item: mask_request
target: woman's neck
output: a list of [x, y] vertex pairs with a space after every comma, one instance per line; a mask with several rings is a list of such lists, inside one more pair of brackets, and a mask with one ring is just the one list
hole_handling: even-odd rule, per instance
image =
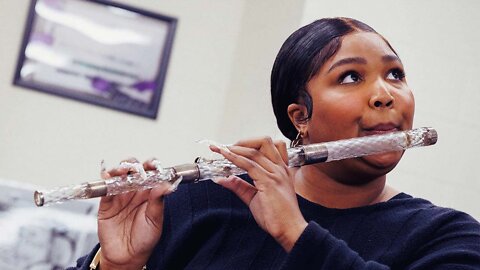
[[308, 200], [326, 207], [331, 208], [344, 209], [364, 206], [386, 201], [399, 193], [399, 192], [386, 185], [386, 175], [381, 176], [374, 179], [363, 185], [348, 185], [337, 181], [320, 170], [311, 166], [305, 166], [298, 169], [295, 173], [295, 189], [298, 194]]

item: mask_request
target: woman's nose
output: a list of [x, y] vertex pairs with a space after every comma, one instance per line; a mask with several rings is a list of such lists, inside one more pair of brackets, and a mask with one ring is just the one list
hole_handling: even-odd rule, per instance
[[375, 89], [372, 94], [369, 101], [369, 106], [372, 108], [377, 109], [392, 108], [394, 105], [395, 99], [387, 87], [389, 87], [383, 83], [381, 83], [379, 84], [375, 86], [374, 85]]

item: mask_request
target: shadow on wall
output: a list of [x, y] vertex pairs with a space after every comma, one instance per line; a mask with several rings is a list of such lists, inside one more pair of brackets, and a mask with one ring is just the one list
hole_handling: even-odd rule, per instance
[[76, 259], [89, 252], [98, 241], [96, 229], [96, 217], [98, 201], [96, 200], [68, 202], [68, 203], [41, 208], [35, 206], [33, 200], [34, 187], [24, 187], [17, 183], [0, 180], [0, 269], [5, 270], [21, 269], [38, 270], [64, 269], [68, 266], [74, 265]]

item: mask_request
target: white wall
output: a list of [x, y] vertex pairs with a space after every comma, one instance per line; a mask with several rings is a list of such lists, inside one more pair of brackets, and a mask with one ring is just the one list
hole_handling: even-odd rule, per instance
[[219, 1], [215, 0], [182, 1], [132, 0], [120, 2], [173, 16], [179, 19], [174, 45], [158, 116], [156, 121], [17, 87], [11, 85], [27, 12], [28, 0], [19, 1], [1, 0], [0, 17], [0, 34], [2, 38], [0, 45], [0, 124], [0, 177], [47, 186], [80, 182], [98, 178], [100, 160], [105, 159], [111, 166], [127, 157], [134, 156], [142, 160], [155, 156], [169, 165], [192, 161], [205, 146], [199, 147], [193, 141], [203, 138], [216, 138], [223, 107], [219, 106], [225, 100], [234, 63], [234, 54], [240, 31], [244, 2], [240, 0]]
[[272, 0], [252, 1], [247, 1], [242, 20], [242, 26], [235, 54], [234, 65], [226, 99], [223, 103], [224, 114], [220, 126], [219, 137], [226, 142], [234, 142], [240, 139], [268, 135], [278, 139], [285, 139], [277, 127], [270, 100], [270, 72], [277, 53], [285, 40], [300, 25], [302, 17], [304, 0], [290, 0], [286, 1]]
[[437, 129], [439, 136], [438, 144], [432, 147], [407, 151], [401, 163], [389, 176], [389, 184], [413, 195], [426, 198], [440, 205], [456, 208], [467, 212], [480, 219], [480, 180], [478, 168], [480, 148], [480, 85], [477, 81], [480, 73], [480, 55], [477, 51], [480, 47], [480, 15], [480, 1], [472, 0], [431, 0], [417, 1], [413, 0], [393, 1], [375, 0], [353, 1], [344, 0], [330, 1], [307, 0], [304, 8], [303, 25], [318, 18], [340, 16], [352, 17], [364, 21], [386, 37], [399, 54], [406, 68], [407, 79], [414, 92], [416, 100], [416, 112], [414, 126], [431, 126]]
[[279, 47], [289, 34], [300, 26], [321, 17], [348, 16], [364, 21], [386, 36], [397, 50], [406, 66], [407, 78], [414, 91], [417, 103], [415, 126], [434, 126], [439, 132], [439, 143], [433, 147], [408, 151], [400, 165], [390, 176], [390, 184], [411, 194], [427, 198], [438, 204], [458, 208], [480, 218], [480, 204], [476, 198], [480, 192], [480, 183], [476, 170], [476, 153], [480, 152], [480, 108], [480, 92], [476, 83], [480, 58], [476, 50], [480, 47], [479, 20], [480, 2], [473, 0], [429, 0], [419, 1], [367, 0], [363, 1], [277, 0], [124, 0], [120, 2], [177, 17], [179, 21], [165, 86], [157, 120], [151, 120], [63, 98], [15, 87], [11, 83], [21, 40], [29, 0], [0, 0], [0, 126], [0, 177], [37, 185], [52, 186], [76, 183], [97, 178], [100, 160], [105, 159], [111, 166], [126, 157], [135, 156], [141, 160], [155, 156], [168, 165], [190, 162], [198, 155], [209, 156], [206, 147], [195, 145], [194, 140], [205, 138], [226, 142], [232, 142], [247, 137], [264, 135], [281, 136], [276, 128], [270, 103], [269, 90], [270, 70]]

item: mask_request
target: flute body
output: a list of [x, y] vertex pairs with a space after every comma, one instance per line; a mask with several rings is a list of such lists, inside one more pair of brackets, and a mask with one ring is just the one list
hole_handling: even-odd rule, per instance
[[[160, 168], [156, 170], [115, 177], [109, 179], [83, 183], [78, 185], [57, 188], [47, 191], [34, 191], [34, 201], [37, 206], [47, 205], [77, 199], [83, 199], [120, 194], [127, 192], [153, 188], [161, 182], [191, 183], [220, 177], [226, 177], [232, 175], [242, 175], [247, 173], [242, 169], [237, 167], [226, 159], [218, 159], [212, 160], [197, 158], [195, 163], [175, 166], [167, 168]], [[297, 167], [316, 163], [333, 161], [395, 151], [401, 151], [415, 147], [434, 145], [437, 141], [437, 133], [435, 129], [426, 127], [409, 130], [355, 138], [300, 146], [288, 149], [288, 159], [290, 167]]]

